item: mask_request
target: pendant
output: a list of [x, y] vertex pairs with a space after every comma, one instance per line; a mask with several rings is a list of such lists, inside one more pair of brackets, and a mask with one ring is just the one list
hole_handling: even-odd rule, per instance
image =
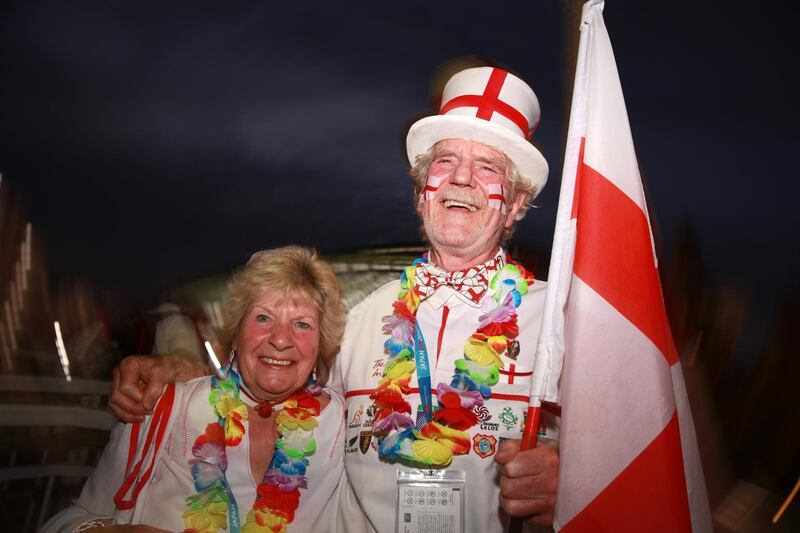
[[273, 412], [273, 408], [271, 403], [267, 401], [259, 403], [257, 407], [257, 411], [260, 417], [265, 418], [269, 418]]

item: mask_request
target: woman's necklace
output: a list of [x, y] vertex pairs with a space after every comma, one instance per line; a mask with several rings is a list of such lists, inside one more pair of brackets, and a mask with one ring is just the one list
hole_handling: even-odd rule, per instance
[[227, 527], [232, 532], [263, 532], [284, 533], [293, 520], [300, 501], [300, 488], [307, 489], [306, 471], [309, 463], [308, 456], [314, 453], [316, 443], [312, 435], [320, 412], [320, 402], [316, 397], [322, 391], [311, 378], [306, 387], [297, 391], [284, 401], [275, 421], [278, 435], [272, 459], [263, 480], [257, 487], [257, 496], [245, 524], [241, 526], [237, 504], [226, 478], [227, 462], [226, 447], [239, 445], [245, 433], [245, 427], [248, 416], [247, 406], [239, 398], [241, 385], [239, 375], [230, 367], [225, 380], [212, 377], [209, 401], [218, 418], [217, 422], [210, 423], [195, 442], [192, 451], [194, 458], [189, 461], [197, 493], [187, 498], [187, 508], [183, 515], [186, 530], [195, 533], [214, 533]]
[[383, 332], [391, 335], [384, 345], [388, 358], [381, 381], [371, 396], [377, 409], [373, 433], [382, 437], [378, 448], [380, 456], [387, 460], [401, 459], [417, 465], [448, 467], [454, 455], [467, 454], [470, 448], [470, 437], [466, 431], [477, 423], [477, 417], [473, 410], [491, 396], [491, 388], [499, 380], [499, 370], [505, 366], [500, 356], [508, 350], [518, 351], [517, 307], [533, 282], [533, 276], [519, 264], [507, 257], [507, 264], [494, 275], [489, 284], [491, 298], [484, 298], [481, 304], [482, 310], [476, 330], [467, 340], [464, 347], [464, 358], [455, 362], [456, 370], [449, 386], [441, 382], [436, 389], [439, 407], [432, 413], [431, 419], [418, 429], [410, 416], [411, 408], [406, 396], [411, 392], [410, 381], [417, 368], [415, 356], [416, 339], [421, 337], [415, 320], [420, 301], [415, 285], [416, 265], [427, 262], [427, 256], [415, 260], [400, 276], [401, 289], [393, 306], [394, 314], [384, 317]]

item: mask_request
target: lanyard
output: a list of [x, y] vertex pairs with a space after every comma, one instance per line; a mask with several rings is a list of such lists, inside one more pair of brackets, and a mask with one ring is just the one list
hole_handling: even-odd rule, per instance
[[230, 533], [239, 533], [241, 525], [237, 502], [231, 490], [226, 478], [222, 479], [228, 499], [228, 513], [229, 517], [228, 524]]
[[[140, 492], [151, 477], [161, 446], [173, 406], [175, 394], [175, 383], [170, 383], [166, 388], [154, 411], [139, 462], [133, 465], [136, 454], [139, 449], [139, 439], [140, 423], [133, 424], [131, 432], [129, 450], [125, 472], [125, 479], [122, 485], [115, 495], [114, 500], [117, 508], [121, 510], [134, 509]], [[150, 445], [154, 444], [149, 466], [141, 477], [138, 476], [148, 456]], [[131, 498], [125, 501], [125, 497], [133, 487]]]
[[415, 347], [414, 345], [415, 360], [420, 399], [422, 408], [421, 419], [418, 418], [417, 423], [418, 429], [431, 421], [432, 415], [432, 396], [430, 370], [427, 350], [422, 332], [419, 325], [419, 321], [415, 321], [414, 334]]

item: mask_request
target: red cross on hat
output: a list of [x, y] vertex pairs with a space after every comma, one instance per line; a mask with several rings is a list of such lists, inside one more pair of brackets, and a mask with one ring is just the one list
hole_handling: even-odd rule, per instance
[[442, 97], [442, 104], [438, 115], [423, 118], [412, 125], [407, 136], [407, 153], [410, 164], [414, 165], [418, 156], [424, 154], [437, 142], [447, 139], [463, 139], [475, 141], [497, 148], [506, 154], [516, 165], [522, 178], [528, 181], [539, 192], [546, 182], [548, 167], [543, 155], [528, 141], [540, 121], [540, 110], [538, 100], [532, 89], [520, 78], [499, 68], [487, 67], [465, 69], [452, 76], [445, 86]]

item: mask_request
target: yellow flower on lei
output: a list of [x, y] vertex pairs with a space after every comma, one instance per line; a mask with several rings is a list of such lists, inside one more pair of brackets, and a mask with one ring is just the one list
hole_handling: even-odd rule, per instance
[[405, 378], [409, 378], [415, 370], [415, 361], [408, 359], [402, 361], [398, 361], [389, 365], [386, 369], [384, 377], [392, 380]]
[[470, 435], [464, 431], [458, 430], [434, 421], [424, 427], [421, 432], [423, 437], [428, 438], [435, 439], [437, 443], [445, 446], [455, 454], [463, 454], [468, 452], [470, 443]]
[[418, 438], [412, 444], [412, 450], [416, 456], [428, 464], [444, 467], [450, 465], [452, 461], [453, 454], [450, 448], [438, 442], [434, 439], [425, 438], [424, 436], [418, 434]]
[[242, 529], [242, 533], [263, 533], [267, 531], [275, 533], [285, 533], [287, 530], [287, 521], [285, 517], [276, 514], [269, 510], [265, 511], [257, 509], [252, 509], [248, 515], [247, 521]]
[[412, 286], [407, 292], [405, 296], [406, 304], [409, 310], [413, 314], [415, 314], [419, 306], [420, 302], [419, 296]]
[[470, 360], [474, 361], [479, 364], [485, 366], [495, 366], [499, 368], [503, 368], [504, 364], [498, 355], [497, 351], [494, 350], [490, 344], [483, 340], [471, 337], [464, 348], [465, 356]]
[[215, 407], [219, 416], [225, 420], [224, 427], [226, 444], [230, 446], [235, 446], [239, 444], [245, 432], [244, 422], [246, 422], [248, 415], [246, 405], [240, 400], [232, 396], [222, 394], [217, 397]]
[[194, 533], [216, 533], [218, 530], [227, 528], [227, 521], [226, 516], [227, 510], [227, 506], [225, 502], [208, 503], [205, 507], [197, 509], [189, 509], [183, 513], [184, 522], [188, 530]]
[[[501, 354], [506, 350], [507, 342], [506, 336], [502, 335], [496, 336], [490, 336], [485, 340], [489, 345], [496, 353]], [[500, 367], [502, 368], [504, 363], [500, 359]]]
[[296, 418], [291, 415], [284, 409], [279, 412], [276, 418], [276, 424], [285, 429], [291, 431], [299, 428], [308, 431], [312, 430], [318, 426], [317, 420], [313, 417], [309, 417], [304, 419], [300, 418]]
[[218, 413], [221, 418], [227, 418], [231, 412], [239, 413], [240, 417], [246, 420], [247, 416], [247, 409], [245, 404], [237, 398], [227, 395], [219, 395], [216, 402], [215, 407]]

